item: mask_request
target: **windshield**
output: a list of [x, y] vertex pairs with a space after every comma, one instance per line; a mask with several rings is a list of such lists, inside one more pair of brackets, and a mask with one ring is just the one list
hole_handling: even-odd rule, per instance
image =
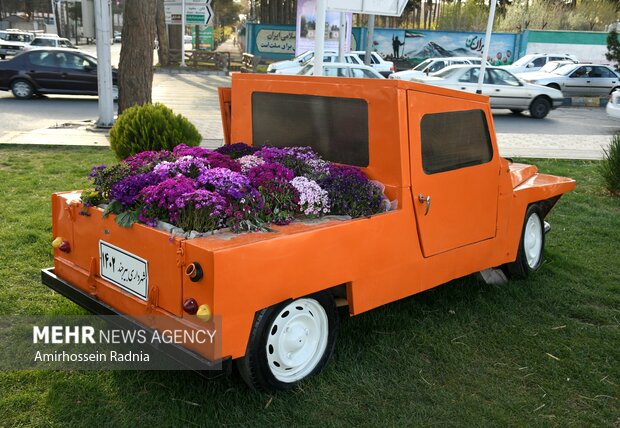
[[457, 73], [461, 70], [463, 70], [463, 67], [447, 67], [437, 72], [432, 74], [433, 76], [443, 78], [447, 78]]
[[527, 55], [523, 57], [514, 62], [512, 65], [517, 66], [523, 66], [527, 64], [534, 56], [532, 55]]
[[433, 59], [426, 59], [415, 67], [412, 69], [418, 71], [423, 71], [432, 61], [433, 63]]
[[575, 64], [567, 64], [559, 67], [555, 70], [552, 72], [555, 74], [563, 75], [567, 75], [571, 73], [575, 68]]

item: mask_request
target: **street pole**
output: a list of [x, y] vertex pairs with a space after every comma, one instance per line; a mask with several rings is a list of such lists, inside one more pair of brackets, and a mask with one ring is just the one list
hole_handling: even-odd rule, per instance
[[186, 67], [185, 58], [185, 53], [184, 32], [186, 23], [185, 10], [185, 0], [182, 0], [182, 8], [181, 13], [182, 11], [181, 36], [181, 61], [180, 66], [182, 67]]
[[477, 87], [476, 94], [482, 94], [482, 88], [486, 67], [486, 61], [488, 57], [488, 53], [490, 48], [490, 44], [491, 34], [493, 29], [493, 25], [496, 6], [496, 0], [490, 0], [490, 10], [489, 17], [486, 30], [483, 51], [482, 58]]
[[104, 128], [108, 128], [112, 126], [114, 122], [113, 86], [110, 45], [111, 34], [110, 30], [111, 26], [111, 17], [110, 0], [94, 0], [95, 10], [96, 41], [97, 55], [98, 95], [99, 118], [97, 122], [97, 127]]
[[325, 31], [326, 11], [326, 0], [317, 0], [316, 5], [315, 35], [315, 44], [314, 67], [314, 76], [323, 76], [324, 48]]
[[339, 57], [338, 62], [344, 62], [344, 58], [347, 28], [346, 23], [346, 16], [345, 12], [340, 12], [339, 35]]
[[367, 34], [365, 54], [365, 58], [364, 62], [366, 65], [370, 65], [371, 57], [371, 53], [374, 36], [375, 18], [375, 14], [369, 14], [368, 17], [367, 30]]

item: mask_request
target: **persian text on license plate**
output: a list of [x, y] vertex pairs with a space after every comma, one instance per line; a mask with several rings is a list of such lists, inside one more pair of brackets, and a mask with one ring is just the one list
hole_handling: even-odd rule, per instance
[[100, 271], [100, 276], [110, 282], [116, 285], [126, 291], [144, 300], [147, 300], [148, 292], [148, 262], [141, 258], [113, 245], [103, 241], [99, 241]]

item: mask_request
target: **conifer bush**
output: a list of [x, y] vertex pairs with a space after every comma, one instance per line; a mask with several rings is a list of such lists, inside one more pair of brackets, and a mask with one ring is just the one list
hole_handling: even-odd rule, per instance
[[178, 145], [196, 146], [201, 142], [202, 138], [195, 126], [186, 118], [181, 115], [175, 115], [171, 109], [160, 103], [133, 106], [123, 111], [110, 131], [110, 145], [119, 160], [136, 154], [145, 151], [171, 150]]

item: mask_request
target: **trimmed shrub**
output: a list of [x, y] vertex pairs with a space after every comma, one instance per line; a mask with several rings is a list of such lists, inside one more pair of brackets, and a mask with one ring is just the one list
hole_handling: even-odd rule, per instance
[[201, 142], [202, 138], [195, 126], [186, 118], [181, 115], [175, 115], [171, 109], [160, 103], [137, 106], [133, 106], [123, 111], [110, 131], [110, 145], [119, 160], [143, 151], [152, 150], [172, 150], [176, 145], [184, 144], [191, 146], [196, 146]]
[[605, 156], [603, 160], [599, 165], [599, 170], [605, 182], [606, 187], [612, 195], [620, 196], [620, 134], [616, 134], [612, 139], [608, 150], [604, 150]]

